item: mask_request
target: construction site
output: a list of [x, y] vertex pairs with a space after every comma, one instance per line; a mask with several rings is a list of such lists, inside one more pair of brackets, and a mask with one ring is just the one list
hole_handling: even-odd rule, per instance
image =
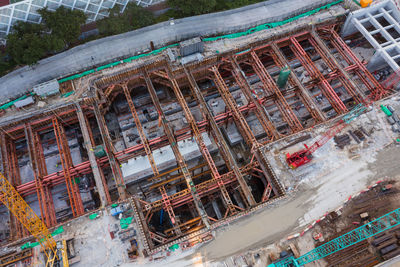
[[[400, 11], [397, 1], [375, 1], [362, 8], [353, 1], [310, 1], [280, 19], [252, 25], [244, 31], [226, 31], [207, 36], [189, 36], [177, 43], [149, 43], [149, 47], [125, 59], [121, 58], [36, 84], [23, 93], [3, 100], [0, 109], [0, 171], [0, 266], [277, 266], [397, 266], [400, 261], [400, 102]], [[264, 8], [277, 8], [281, 5], [291, 5], [293, 1], [265, 1]], [[10, 73], [0, 79], [3, 85], [15, 78], [23, 80], [23, 75]], [[168, 22], [171, 27], [187, 22]]]

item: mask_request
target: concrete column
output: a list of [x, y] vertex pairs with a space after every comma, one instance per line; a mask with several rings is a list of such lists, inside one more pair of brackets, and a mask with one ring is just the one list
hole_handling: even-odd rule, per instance
[[218, 204], [216, 200], [214, 198], [211, 202], [213, 208], [215, 212], [218, 219], [219, 221], [222, 217], [222, 215], [218, 206]]
[[126, 186], [124, 182], [121, 170], [116, 158], [114, 154], [114, 148], [111, 141], [108, 130], [105, 124], [104, 118], [99, 109], [97, 101], [93, 106], [94, 112], [100, 131], [107, 156], [109, 160], [110, 165], [115, 181], [116, 186], [120, 199], [123, 200], [127, 199], [128, 195], [127, 196]]
[[242, 208], [243, 209], [245, 209], [246, 208], [241, 199], [240, 196], [237, 191], [234, 191], [233, 196], [235, 200], [238, 204], [238, 206]]
[[97, 163], [96, 158], [93, 151], [89, 135], [85, 118], [81, 108], [79, 104], [77, 104], [77, 114], [80, 126], [84, 140], [85, 148], [86, 148], [93, 173], [94, 178], [95, 182], [100, 198], [101, 203], [101, 207], [108, 205], [106, 195], [101, 176], [98, 164]]

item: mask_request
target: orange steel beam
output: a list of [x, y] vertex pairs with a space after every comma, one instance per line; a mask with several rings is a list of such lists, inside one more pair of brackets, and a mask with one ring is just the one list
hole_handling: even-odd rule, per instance
[[187, 121], [193, 131], [193, 135], [199, 148], [211, 171], [212, 175], [212, 179], [214, 179], [218, 185], [222, 194], [222, 197], [227, 208], [227, 213], [226, 211], [225, 218], [228, 214], [228, 212], [231, 214], [235, 214], [240, 208], [234, 205], [227, 190], [222, 181], [216, 165], [203, 139], [202, 135], [192, 114], [182, 93], [176, 80], [173, 76], [170, 70], [167, 69], [167, 73], [176, 97], [182, 108]]
[[[293, 87], [298, 87], [299, 93], [300, 98], [310, 114], [314, 119], [317, 123], [325, 121], [327, 119], [323, 113], [313, 101], [311, 93], [305, 88], [291, 68], [291, 70], [289, 81]], [[289, 67], [290, 65], [284, 56], [275, 43], [272, 43], [271, 46], [272, 51], [269, 52], [276, 65], [281, 68], [285, 67], [285, 66]]]
[[107, 155], [107, 159], [110, 165], [117, 189], [119, 196], [120, 200], [124, 200], [128, 197], [127, 195], [126, 186], [124, 181], [118, 160], [115, 154], [114, 148], [111, 141], [108, 130], [105, 123], [104, 118], [99, 109], [98, 103], [94, 103], [93, 108], [97, 123], [98, 124], [102, 139], [105, 149]]
[[[149, 161], [154, 175], [157, 176], [160, 174], [155, 162], [147, 137], [145, 134], [141, 123], [135, 107], [131, 97], [130, 92], [126, 83], [123, 84], [121, 84], [127, 101], [130, 109], [138, 132], [142, 143]], [[168, 195], [163, 185], [159, 188], [163, 201], [164, 205], [164, 209], [166, 210], [173, 225], [176, 225], [176, 217], [174, 211], [171, 206], [168, 197]], [[180, 232], [177, 233], [180, 234]]]
[[319, 38], [315, 33], [311, 33], [311, 35], [308, 39], [311, 44], [324, 61], [333, 72], [338, 72], [339, 75], [338, 78], [341, 83], [352, 97], [357, 103], [361, 103], [363, 100], [361, 93], [357, 90], [356, 86], [352, 83], [351, 79], [347, 74], [336, 61], [336, 59], [330, 54], [329, 50], [325, 45]]
[[[19, 172], [19, 166], [17, 161], [16, 150], [15, 145], [13, 141], [6, 137], [4, 133], [2, 133], [1, 138], [2, 155], [3, 165], [3, 169], [4, 173], [8, 175], [8, 182], [14, 185], [18, 185], [14, 183], [18, 180]], [[14, 215], [10, 212], [10, 236], [12, 240], [21, 238], [26, 235], [27, 235], [27, 231]]]
[[[219, 72], [217, 67], [213, 66], [211, 69], [215, 76], [215, 80], [214, 81], [221, 96], [225, 103], [232, 113], [236, 123], [237, 123], [242, 132], [243, 136], [247, 143], [250, 147], [254, 153], [260, 145], [253, 134], [243, 115], [240, 111], [235, 101], [223, 79]], [[244, 179], [239, 179], [239, 182], [241, 182], [241, 187], [246, 198], [251, 206], [255, 205], [256, 203], [252, 194], [249, 187], [244, 183]]]
[[293, 133], [299, 131], [303, 129], [302, 125], [282, 94], [282, 93], [271, 76], [269, 74], [265, 68], [261, 61], [257, 55], [253, 50], [251, 55], [253, 62], [252, 66], [263, 84], [263, 88], [266, 94], [267, 95], [272, 93], [278, 98], [275, 102], [278, 108], [284, 119], [288, 124]]
[[[327, 30], [329, 31], [328, 37], [337, 50], [343, 55], [346, 55], [349, 59], [353, 61], [373, 85], [370, 89], [371, 93], [374, 94], [375, 101], [390, 93], [382, 87], [382, 86], [373, 76], [367, 69], [365, 66], [357, 57], [343, 40], [334, 29], [335, 28], [331, 28]], [[369, 85], [369, 83], [364, 80], [365, 85]], [[363, 76], [359, 74], [360, 78]]]
[[291, 43], [289, 46], [290, 48], [302, 65], [307, 71], [312, 78], [317, 80], [317, 82], [321, 84], [321, 90], [324, 95], [328, 100], [332, 107], [336, 112], [338, 114], [343, 114], [347, 112], [347, 109], [345, 105], [342, 101], [338, 96], [329, 83], [315, 65], [310, 58], [306, 52], [299, 43], [296, 38], [292, 37], [290, 39]]
[[[168, 197], [173, 208], [176, 208], [194, 201], [191, 193], [189, 189], [184, 189]], [[196, 191], [202, 197], [209, 195], [212, 191], [219, 190], [219, 186], [214, 179], [211, 179], [206, 181], [199, 184], [195, 185]], [[154, 212], [160, 210], [163, 206], [163, 200], [162, 199], [149, 203], [139, 199], [139, 201], [144, 204], [142, 209], [144, 212], [151, 210]], [[221, 175], [224, 185], [227, 186], [238, 181], [234, 172], [231, 171]], [[240, 172], [247, 176], [253, 169], [259, 165], [259, 162], [252, 162], [240, 168]], [[246, 199], [245, 197], [242, 199]]]
[[143, 74], [145, 81], [153, 103], [158, 113], [164, 132], [166, 135], [171, 148], [172, 148], [174, 154], [177, 162], [183, 174], [187, 184], [188, 190], [190, 190], [192, 196], [197, 210], [203, 222], [207, 228], [210, 228], [210, 223], [206, 212], [199, 196], [197, 192], [190, 173], [187, 166], [186, 162], [180, 152], [178, 148], [177, 141], [169, 124], [162, 109], [154, 87], [152, 82], [146, 70]]
[[151, 150], [149, 144], [147, 137], [145, 134], [141, 123], [135, 107], [131, 97], [130, 92], [126, 83], [120, 85], [123, 89], [124, 94], [131, 112], [138, 132], [147, 156], [151, 166], [153, 172], [156, 177], [159, 173]]
[[84, 212], [82, 200], [79, 192], [79, 188], [77, 184], [73, 179], [71, 175], [69, 170], [72, 165], [72, 161], [67, 140], [66, 140], [64, 128], [55, 116], [53, 119], [53, 126], [59, 151], [60, 159], [64, 173], [67, 190], [70, 202], [71, 209], [74, 217], [81, 216]]
[[[207, 120], [209, 124], [212, 131], [211, 132], [220, 151], [223, 156], [229, 170], [233, 171], [235, 175], [239, 182], [240, 187], [246, 192], [250, 191], [242, 173], [241, 172], [239, 167], [230, 150], [230, 149], [223, 136], [215, 118], [199, 88], [198, 85], [191, 72], [184, 67], [184, 70], [190, 84], [190, 88], [194, 97], [199, 105], [201, 112], [203, 116], [203, 119]], [[254, 199], [252, 195], [248, 195], [244, 200], [246, 204], [250, 206], [250, 203], [255, 203]]]
[[[52, 220], [55, 216], [55, 210], [51, 211], [52, 205], [49, 205], [49, 201], [48, 198], [49, 194], [45, 191], [45, 187], [42, 181], [43, 173], [42, 168], [43, 166], [39, 155], [40, 149], [37, 144], [37, 139], [34, 133], [30, 124], [25, 124], [25, 133], [29, 156], [34, 176], [34, 179], [36, 187], [37, 196], [41, 214], [42, 219], [49, 228], [53, 222]], [[54, 212], [54, 216], [50, 215]]]
[[[38, 153], [38, 155], [39, 163], [38, 161], [39, 167], [40, 180], [43, 184], [43, 177], [47, 176], [48, 175], [46, 163], [43, 148], [40, 139], [39, 133], [35, 131], [34, 134], [35, 147], [37, 148], [36, 153]], [[57, 221], [55, 212], [55, 208], [52, 194], [50, 189], [48, 185], [45, 185], [44, 188], [45, 200], [45, 204], [48, 208], [49, 213], [50, 217], [50, 225], [52, 226], [57, 224]]]
[[231, 94], [218, 69], [215, 65], [210, 69], [214, 74], [214, 82], [223, 100], [232, 113], [235, 121], [239, 126], [238, 128], [242, 133], [242, 135], [248, 145], [252, 148], [259, 145], [254, 135], [246, 121], [242, 113], [240, 112], [235, 100]]
[[255, 106], [257, 111], [255, 113], [259, 121], [270, 140], [279, 139], [280, 135], [268, 116], [267, 111], [263, 108], [258, 100], [253, 96], [251, 87], [241, 69], [235, 58], [231, 56], [230, 61], [233, 67], [232, 73], [237, 83], [242, 90], [246, 97], [247, 101], [253, 103]]

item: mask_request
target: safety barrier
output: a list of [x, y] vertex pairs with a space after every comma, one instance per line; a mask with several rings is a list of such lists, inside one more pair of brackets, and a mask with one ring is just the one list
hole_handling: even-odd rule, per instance
[[[251, 28], [245, 31], [229, 34], [220, 36], [205, 38], [202, 40], [205, 42], [210, 42], [223, 39], [233, 39], [252, 34], [263, 30], [270, 29], [281, 26], [299, 19], [305, 17], [312, 15], [321, 11], [330, 8], [344, 1], [342, 0], [338, 0], [307, 12], [298, 15], [282, 21], [267, 23]], [[138, 55], [119, 61], [115, 62], [105, 65], [77, 74], [58, 80], [59, 83], [61, 83], [83, 77], [93, 73], [99, 71], [116, 66], [123, 63], [127, 63], [140, 58], [158, 54], [164, 50], [171, 47], [175, 47], [180, 44], [173, 44], [171, 45], [165, 46], [156, 50], [151, 51], [151, 52]]]

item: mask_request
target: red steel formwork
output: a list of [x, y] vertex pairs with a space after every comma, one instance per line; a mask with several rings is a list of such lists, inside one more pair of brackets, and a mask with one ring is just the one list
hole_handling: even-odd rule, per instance
[[[359, 60], [332, 28], [323, 28], [314, 33], [304, 33], [280, 40], [275, 43], [253, 49], [247, 55], [255, 72], [260, 78], [267, 95], [261, 99], [255, 99], [251, 94], [251, 89], [236, 60], [236, 56], [230, 56], [227, 62], [232, 65], [231, 74], [248, 100], [248, 104], [238, 107], [216, 65], [211, 67], [212, 78], [223, 100], [228, 108], [227, 112], [213, 116], [207, 106], [192, 74], [196, 69], [196, 65], [188, 71], [184, 69], [191, 90], [197, 101], [203, 116], [203, 121], [195, 121], [178, 83], [169, 67], [163, 70], [144, 72], [142, 76], [159, 115], [165, 135], [149, 140], [144, 133], [135, 107], [131, 98], [127, 83], [120, 85], [126, 98], [141, 139], [141, 143], [118, 152], [114, 150], [109, 140], [103, 140], [108, 156], [96, 160], [101, 170], [110, 166], [116, 179], [117, 189], [122, 200], [126, 197], [125, 187], [119, 164], [137, 155], [147, 155], [155, 177], [161, 176], [152, 155], [153, 150], [167, 145], [171, 146], [186, 184], [187, 188], [169, 196], [163, 185], [159, 187], [161, 199], [150, 203], [140, 200], [142, 208], [140, 210], [148, 221], [154, 212], [165, 209], [172, 221], [175, 237], [181, 235], [183, 226], [196, 225], [209, 226], [215, 219], [208, 217], [201, 202], [201, 198], [220, 192], [227, 209], [224, 217], [242, 210], [233, 204], [228, 191], [234, 185], [239, 185], [242, 196], [248, 206], [257, 205], [243, 177], [250, 174], [261, 178], [263, 173], [268, 180], [261, 201], [267, 201], [272, 194], [276, 197], [279, 193], [269, 179], [256, 151], [260, 144], [246, 121], [246, 114], [250, 111], [254, 111], [270, 141], [279, 138], [277, 131], [269, 120], [261, 106], [268, 100], [275, 99], [275, 104], [292, 131], [300, 131], [303, 127], [285, 98], [285, 90], [280, 90], [257, 54], [259, 50], [269, 46], [269, 52], [277, 66], [282, 67], [289, 63], [279, 51], [281, 45], [288, 45], [295, 56], [312, 78], [314, 85], [318, 85], [334, 110], [340, 115], [348, 110], [329, 83], [333, 79], [339, 79], [351, 96], [357, 101], [362, 101], [361, 94], [346, 77], [346, 73], [355, 72], [372, 93], [374, 88], [382, 88], [375, 93], [377, 98], [383, 96], [386, 92], [366, 69], [364, 63]], [[37, 193], [43, 219], [50, 226], [57, 223], [50, 188], [58, 184], [66, 183], [71, 206], [74, 217], [83, 214], [83, 204], [75, 178], [92, 172], [89, 160], [73, 166], [65, 132], [62, 123], [77, 123], [76, 109], [70, 108], [52, 115], [34, 119], [28, 124], [21, 123], [6, 130], [2, 137], [3, 166], [19, 193], [24, 196]], [[183, 110], [189, 126], [174, 132], [166, 119], [154, 89], [150, 75], [157, 75], [163, 83], [170, 86]], [[233, 121], [257, 159], [240, 168], [236, 164], [217, 128], [228, 121]], [[213, 179], [195, 185], [186, 163], [177, 147], [177, 142], [194, 136]], [[63, 170], [52, 174], [47, 173], [39, 132], [48, 129], [52, 126], [55, 134]], [[18, 164], [12, 142], [26, 137], [29, 146], [35, 177], [31, 182], [20, 184]], [[297, 93], [313, 118], [319, 123], [325, 119], [321, 111], [316, 108], [311, 95], [304, 90], [310, 90], [310, 85], [300, 85], [298, 80], [292, 75], [289, 81], [292, 85], [298, 87]], [[202, 133], [210, 131], [217, 144], [229, 169], [228, 173], [220, 174], [211, 155], [202, 139]], [[307, 35], [310, 43], [333, 71], [325, 76], [320, 72], [298, 40], [300, 35]], [[324, 46], [316, 40], [315, 34], [321, 35], [322, 39], [329, 40], [350, 66], [341, 70], [326, 52]], [[199, 216], [187, 222], [178, 223], [173, 210], [185, 205], [194, 206]], [[88, 110], [93, 109], [103, 138], [109, 136], [101, 114], [96, 103], [93, 108], [83, 106]], [[164, 243], [172, 240], [149, 231], [149, 235], [156, 243]], [[108, 95], [119, 87], [115, 84], [106, 89]], [[91, 130], [88, 130], [93, 147], [94, 142]], [[101, 172], [103, 184], [106, 188], [105, 175]], [[110, 200], [108, 188], [105, 189]]]

